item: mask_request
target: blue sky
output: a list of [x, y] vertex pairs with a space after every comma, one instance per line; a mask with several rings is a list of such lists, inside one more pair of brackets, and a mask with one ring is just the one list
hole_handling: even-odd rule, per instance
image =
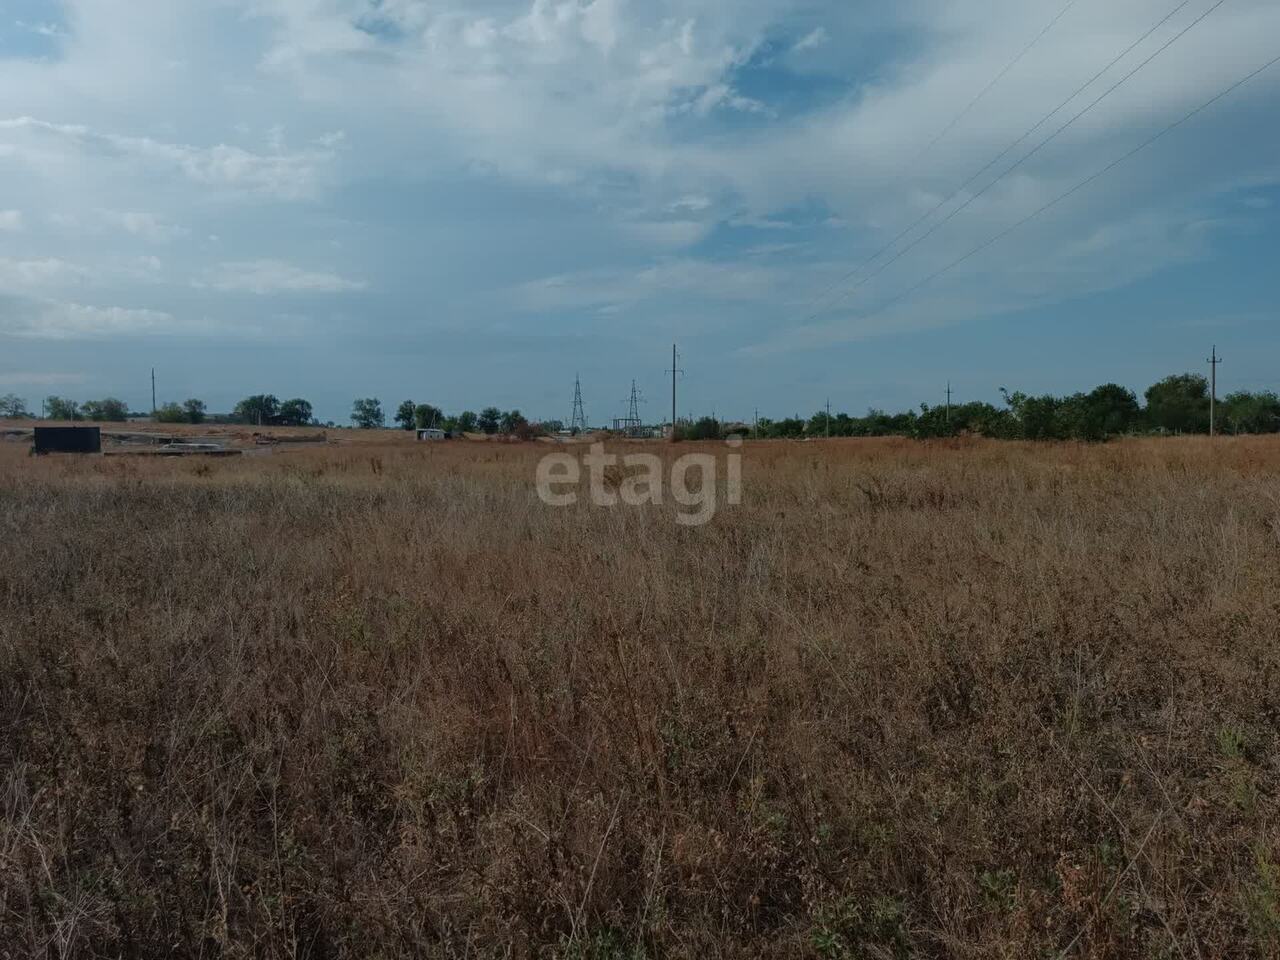
[[[430, 401], [451, 410], [495, 405], [543, 418], [567, 418], [578, 372], [593, 421], [622, 415], [632, 378], [665, 416], [670, 343], [681, 343], [683, 414], [810, 414], [826, 401], [852, 412], [938, 401], [948, 378], [960, 399], [998, 399], [998, 388], [1069, 391], [1116, 379], [1139, 390], [1166, 373], [1200, 369], [1213, 342], [1224, 355], [1222, 389], [1279, 387], [1280, 65], [1038, 219], [905, 298], [908, 290], [1280, 53], [1280, 7], [1271, 0], [1229, 0], [1005, 179], [882, 272], [843, 277], [982, 167], [1077, 87], [1177, 7], [1178, 0], [1078, 1], [984, 99], [931, 148], [929, 144], [1064, 6], [1064, 0], [832, 2], [816, 0], [208, 0], [8, 0], [0, 14], [0, 393], [124, 398], [139, 409], [149, 405], [149, 369], [157, 367], [161, 401], [200, 397], [221, 411], [249, 392], [309, 397], [323, 419], [345, 420], [354, 396]], [[1194, 0], [953, 204], [963, 201], [1214, 4]]]

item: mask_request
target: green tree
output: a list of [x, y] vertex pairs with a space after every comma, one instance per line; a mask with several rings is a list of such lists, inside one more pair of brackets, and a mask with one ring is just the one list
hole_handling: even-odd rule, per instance
[[444, 429], [445, 418], [442, 410], [430, 404], [419, 404], [413, 410], [413, 425], [418, 429], [439, 428]]
[[798, 417], [784, 418], [776, 422], [770, 423], [771, 431], [770, 435], [779, 438], [797, 438], [803, 436], [806, 422]]
[[1126, 388], [1113, 383], [1100, 386], [1088, 393], [1077, 393], [1057, 401], [1055, 436], [1062, 438], [1090, 441], [1101, 441], [1134, 429], [1140, 421], [1141, 411], [1135, 395]]
[[457, 432], [466, 433], [472, 433], [477, 432], [479, 419], [476, 413], [468, 410], [463, 412], [456, 417], [456, 428]]
[[185, 410], [182, 406], [175, 402], [169, 402], [160, 406], [156, 411], [155, 418], [157, 422], [169, 424], [184, 423], [189, 421]]
[[128, 420], [128, 406], [117, 398], [108, 397], [101, 400], [92, 400], [84, 402], [80, 411], [84, 419], [102, 422], [122, 422]]
[[1221, 403], [1221, 416], [1228, 429], [1237, 433], [1269, 433], [1280, 432], [1280, 398], [1274, 391], [1264, 391], [1257, 393], [1240, 391], [1228, 395]]
[[206, 405], [202, 400], [191, 398], [185, 401], [182, 405], [187, 422], [194, 424], [200, 424], [205, 420], [206, 414]]
[[501, 424], [502, 413], [498, 408], [492, 407], [487, 407], [482, 410], [477, 420], [477, 427], [483, 433], [491, 435], [497, 433]]
[[77, 409], [77, 405], [74, 401], [54, 395], [47, 398], [45, 402], [46, 415], [48, 419], [73, 421], [80, 418]]
[[717, 440], [722, 437], [721, 423], [714, 417], [707, 416], [699, 419], [690, 426], [686, 435], [690, 440]]
[[354, 401], [351, 418], [353, 423], [360, 429], [370, 429], [381, 428], [385, 426], [385, 417], [380, 402], [377, 398], [363, 398]]
[[412, 400], [405, 400], [400, 403], [393, 418], [395, 423], [403, 430], [412, 430], [415, 426], [415, 416], [416, 406]]
[[31, 418], [31, 414], [27, 407], [24, 399], [11, 393], [0, 397], [0, 418], [17, 419]]
[[1207, 432], [1209, 423], [1208, 381], [1202, 375], [1186, 373], [1167, 377], [1147, 389], [1145, 396], [1147, 402], [1146, 415], [1151, 426], [1165, 431], [1179, 433], [1196, 433]]
[[313, 415], [312, 405], [307, 400], [300, 398], [293, 398], [281, 404], [277, 415], [278, 423], [289, 426], [303, 426], [311, 423]]
[[528, 426], [528, 421], [519, 410], [513, 410], [502, 414], [499, 423], [499, 432], [505, 435], [511, 435], [519, 433]]
[[1033, 440], [1047, 440], [1062, 439], [1066, 435], [1060, 415], [1061, 400], [1051, 395], [1031, 396], [1021, 392], [1009, 393], [1002, 388], [1002, 392], [1017, 422], [1019, 435], [1024, 439]]
[[233, 419], [242, 424], [255, 425], [269, 425], [273, 423], [278, 415], [280, 407], [279, 400], [273, 395], [255, 395], [242, 399], [235, 407], [233, 413]]

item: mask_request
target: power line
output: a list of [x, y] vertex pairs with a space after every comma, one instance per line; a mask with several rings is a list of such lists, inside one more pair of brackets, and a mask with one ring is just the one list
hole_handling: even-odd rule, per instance
[[1182, 2], [1074, 91], [1007, 147], [943, 199], [910, 224], [868, 258], [862, 261], [836, 281], [824, 289], [809, 305], [819, 304], [844, 283], [891, 249], [903, 238], [949, 203], [1002, 159], [1026, 140], [1048, 121], [1172, 19], [1178, 13], [1192, 1], [1182, 0]]
[[916, 161], [925, 155], [954, 129], [1000, 81], [1025, 57], [1027, 53], [1042, 40], [1078, 1], [1070, 0], [1039, 34], [1011, 60], [983, 89], [917, 156]]
[[1128, 152], [1114, 160], [1098, 171], [1078, 183], [1014, 224], [933, 273], [863, 316], [862, 320], [882, 312], [993, 245], [1075, 194], [1158, 141], [1280, 62], [1279, 55], [1223, 90]]
[[1225, 0], [1218, 1], [1159, 48], [1150, 56], [1118, 81], [1029, 152], [1006, 169], [997, 177], [917, 238], [839, 297], [834, 302], [847, 298], [868, 282], [874, 279], [912, 250], [929, 238], [1035, 155], [1067, 129], [1155, 59], [1226, 2]]

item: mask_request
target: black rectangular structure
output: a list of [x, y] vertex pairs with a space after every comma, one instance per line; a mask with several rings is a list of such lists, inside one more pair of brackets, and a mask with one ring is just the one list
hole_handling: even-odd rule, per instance
[[92, 454], [101, 452], [101, 435], [99, 427], [38, 427], [34, 427], [34, 441], [33, 452], [37, 454], [60, 453], [75, 453]]

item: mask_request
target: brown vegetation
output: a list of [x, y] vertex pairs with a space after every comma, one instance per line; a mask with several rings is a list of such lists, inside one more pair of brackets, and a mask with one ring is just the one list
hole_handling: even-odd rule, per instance
[[1280, 442], [1261, 440], [1130, 441], [1101, 447], [887, 441], [747, 447], [743, 503], [699, 530], [676, 526], [672, 508], [546, 508], [532, 494], [537, 445], [415, 445], [397, 440], [203, 463], [28, 457], [16, 443], [0, 447], [0, 956], [477, 956], [1174, 957], [1277, 956], [1280, 933]]

